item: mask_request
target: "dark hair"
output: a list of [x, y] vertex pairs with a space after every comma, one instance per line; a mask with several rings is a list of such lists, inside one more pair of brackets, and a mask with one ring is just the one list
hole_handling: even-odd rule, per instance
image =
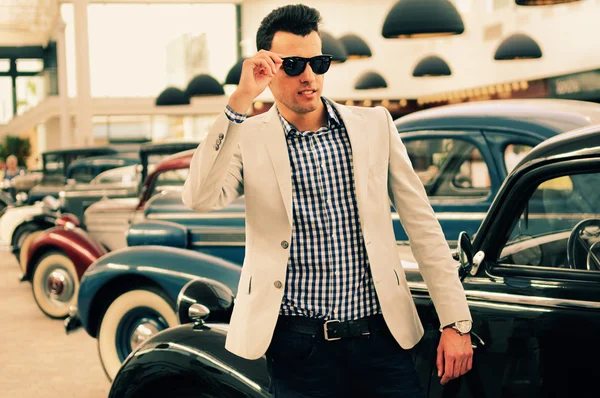
[[306, 36], [314, 31], [318, 33], [318, 29], [319, 25], [322, 21], [319, 11], [313, 8], [300, 4], [295, 5], [289, 5], [278, 8], [270, 12], [262, 21], [257, 32], [256, 40], [257, 50], [270, 50], [272, 45], [272, 41], [275, 34], [280, 31], [287, 32], [297, 35]]

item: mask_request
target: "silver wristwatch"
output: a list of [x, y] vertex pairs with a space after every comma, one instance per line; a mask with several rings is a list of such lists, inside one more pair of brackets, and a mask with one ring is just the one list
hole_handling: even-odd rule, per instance
[[472, 326], [472, 321], [468, 320], [462, 320], [439, 328], [440, 332], [442, 332], [444, 328], [449, 327], [450, 327], [457, 331], [458, 334], [462, 336], [462, 335], [470, 333]]

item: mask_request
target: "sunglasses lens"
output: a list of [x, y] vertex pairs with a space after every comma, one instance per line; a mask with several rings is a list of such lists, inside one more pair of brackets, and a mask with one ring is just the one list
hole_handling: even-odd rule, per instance
[[301, 74], [304, 70], [306, 66], [306, 61], [299, 59], [289, 58], [285, 58], [282, 65], [287, 75], [292, 76], [296, 76]]
[[330, 64], [330, 58], [328, 57], [315, 57], [311, 59], [310, 64], [312, 69], [315, 74], [323, 74], [327, 72], [329, 68]]

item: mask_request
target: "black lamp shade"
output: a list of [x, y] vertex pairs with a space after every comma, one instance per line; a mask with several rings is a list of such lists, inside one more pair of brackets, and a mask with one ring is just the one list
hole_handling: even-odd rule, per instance
[[582, 0], [515, 0], [516, 4], [520, 6], [537, 6], [550, 5], [563, 4], [577, 2]]
[[451, 76], [451, 70], [448, 64], [444, 60], [437, 56], [429, 56], [422, 59], [416, 66], [413, 71], [413, 76], [416, 77], [439, 76]]
[[528, 59], [542, 58], [542, 52], [537, 42], [527, 35], [518, 33], [520, 34], [514, 34], [505, 39], [498, 47], [493, 58], [496, 60], [505, 60]]
[[384, 22], [381, 35], [385, 38], [408, 38], [431, 37], [460, 34], [464, 33], [464, 25], [461, 17], [453, 4], [448, 0], [399, 0], [389, 12]]
[[360, 37], [354, 34], [347, 34], [339, 38], [347, 53], [347, 58], [350, 59], [367, 58], [372, 56], [372, 52], [366, 42]]
[[383, 88], [387, 88], [387, 83], [383, 77], [378, 73], [373, 71], [369, 71], [364, 73], [358, 78], [354, 88], [357, 90], [363, 90]]
[[161, 92], [155, 101], [155, 106], [164, 106], [185, 105], [189, 105], [190, 103], [189, 99], [186, 95], [181, 89], [174, 87], [168, 87]]
[[209, 75], [205, 74], [200, 74], [192, 79], [188, 84], [185, 92], [188, 97], [201, 96], [224, 95], [224, 91], [222, 86], [216, 79]]
[[225, 85], [238, 85], [241, 77], [242, 66], [245, 59], [241, 59], [232, 67], [231, 68], [228, 73], [225, 80]]
[[328, 54], [333, 56], [332, 61], [334, 63], [342, 63], [346, 61], [348, 56], [346, 50], [341, 42], [333, 37], [332, 35], [324, 31], [320, 31], [320, 34], [322, 42], [322, 54]]

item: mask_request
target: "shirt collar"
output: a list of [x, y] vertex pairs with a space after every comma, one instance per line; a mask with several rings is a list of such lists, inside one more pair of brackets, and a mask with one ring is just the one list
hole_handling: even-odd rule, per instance
[[[325, 106], [327, 111], [327, 122], [328, 124], [327, 129], [329, 130], [337, 126], [342, 125], [336, 111], [329, 101], [324, 97], [320, 97]], [[305, 133], [310, 133], [314, 134], [316, 132], [301, 132], [294, 126], [285, 119], [280, 113], [277, 108], [277, 112], [284, 129], [286, 136], [292, 133], [303, 135], [308, 135]], [[320, 132], [325, 128], [321, 127]]]

